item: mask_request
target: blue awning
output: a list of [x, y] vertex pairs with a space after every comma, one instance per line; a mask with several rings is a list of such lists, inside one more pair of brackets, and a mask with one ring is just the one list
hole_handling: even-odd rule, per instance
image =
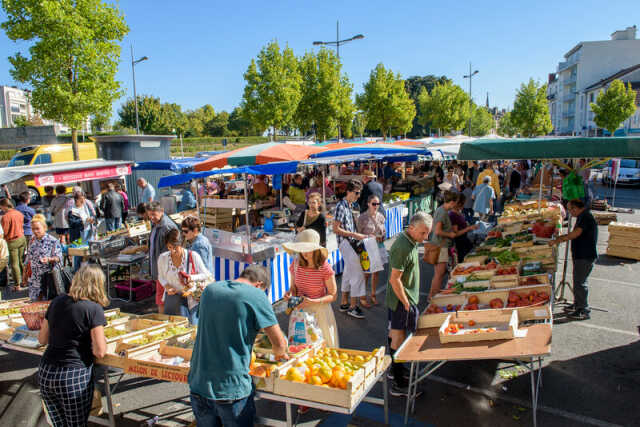
[[133, 168], [135, 170], [167, 170], [175, 172], [182, 172], [184, 169], [192, 167], [197, 163], [198, 163], [204, 160], [201, 158], [190, 157], [188, 158], [183, 158], [164, 160], [159, 160], [142, 162], [138, 162]]
[[390, 144], [362, 144], [364, 145], [337, 149], [316, 153], [311, 155], [310, 158], [315, 158], [332, 157], [350, 155], [377, 155], [385, 157], [398, 156], [418, 155], [422, 154], [425, 155], [429, 152], [424, 148], [394, 146]]
[[189, 182], [193, 179], [199, 179], [214, 175], [223, 174], [237, 174], [266, 175], [274, 175], [295, 173], [299, 162], [279, 162], [261, 165], [247, 166], [232, 168], [225, 168], [199, 172], [194, 172], [170, 176], [163, 177], [159, 179], [158, 187], [168, 187]]

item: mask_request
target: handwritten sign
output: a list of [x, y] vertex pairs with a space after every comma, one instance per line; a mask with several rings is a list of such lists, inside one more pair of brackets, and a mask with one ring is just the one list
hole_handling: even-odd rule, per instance
[[154, 378], [166, 381], [187, 383], [189, 368], [187, 367], [165, 365], [160, 363], [128, 359], [125, 364], [124, 368], [124, 372], [129, 374], [151, 378]]

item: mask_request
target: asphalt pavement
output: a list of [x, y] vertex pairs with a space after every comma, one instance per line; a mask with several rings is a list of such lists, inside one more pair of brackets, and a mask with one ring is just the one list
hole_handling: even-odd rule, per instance
[[[598, 248], [601, 255], [591, 275], [589, 300], [593, 310], [591, 319], [586, 321], [572, 321], [566, 318], [561, 304], [554, 306], [554, 318], [552, 354], [543, 361], [543, 372], [538, 411], [538, 425], [563, 427], [586, 426], [640, 425], [640, 412], [637, 407], [640, 397], [640, 344], [639, 340], [640, 316], [640, 263], [606, 256], [605, 252], [608, 235], [606, 226], [600, 226]], [[511, 361], [475, 361], [447, 363], [419, 387], [425, 392], [417, 401], [410, 426], [532, 426], [530, 376]], [[157, 426], [187, 426], [193, 419], [189, 404], [187, 386], [126, 375], [114, 395], [118, 426], [144, 426], [158, 416]], [[384, 304], [386, 272], [382, 272], [378, 293], [379, 305], [365, 310], [366, 318], [361, 320], [349, 317], [338, 311], [338, 303], [334, 304], [339, 331], [341, 347], [366, 350], [386, 344], [387, 313]], [[27, 415], [11, 409], [16, 407], [15, 396], [21, 381], [35, 372], [39, 361], [37, 357], [0, 349], [0, 420], [9, 413], [17, 412], [14, 425], [38, 425], [41, 421], [26, 422]], [[382, 411], [374, 405], [363, 404], [353, 416], [340, 416], [313, 409], [303, 415], [294, 415], [298, 426], [382, 426]], [[620, 188], [616, 189], [616, 207], [640, 209], [640, 191], [636, 188]], [[278, 403], [257, 401], [259, 415], [284, 419], [284, 406]], [[392, 425], [401, 425], [405, 399], [390, 397]], [[429, 288], [432, 273], [430, 265], [422, 265], [422, 307]], [[153, 305], [148, 301], [142, 304], [127, 304], [121, 307], [126, 311], [150, 311]], [[618, 213], [618, 221], [640, 223], [640, 213]], [[562, 245], [557, 282], [561, 282], [564, 251]], [[279, 314], [281, 326], [286, 331], [286, 316]], [[608, 188], [597, 186], [597, 193], [607, 195]], [[381, 388], [376, 386], [373, 395], [381, 395]], [[571, 281], [571, 261], [566, 278]], [[567, 288], [566, 297], [571, 300], [571, 292]]]

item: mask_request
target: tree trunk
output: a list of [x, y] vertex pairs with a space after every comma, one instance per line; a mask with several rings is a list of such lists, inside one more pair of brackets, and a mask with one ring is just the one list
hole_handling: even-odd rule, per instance
[[77, 136], [77, 129], [73, 128], [71, 129], [72, 141], [72, 148], [74, 161], [78, 161], [80, 160], [79, 155], [78, 143]]

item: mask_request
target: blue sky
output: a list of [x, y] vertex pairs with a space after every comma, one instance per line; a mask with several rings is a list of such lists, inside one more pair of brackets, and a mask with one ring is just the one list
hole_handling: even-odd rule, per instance
[[[120, 0], [120, 4], [131, 30], [124, 42], [118, 77], [128, 98], [132, 96], [130, 43], [134, 44], [136, 58], [145, 55], [151, 59], [136, 66], [137, 93], [159, 96], [163, 102], [175, 102], [190, 110], [209, 103], [218, 111], [230, 111], [240, 103], [244, 85], [243, 74], [251, 60], [265, 44], [274, 39], [291, 47], [298, 56], [311, 49], [313, 40], [336, 40], [336, 20], [340, 20], [341, 39], [360, 33], [366, 37], [341, 47], [341, 58], [356, 92], [360, 92], [372, 69], [380, 62], [405, 77], [431, 74], [448, 76], [468, 91], [468, 82], [461, 77], [468, 72], [469, 60], [480, 73], [473, 79], [473, 98], [483, 105], [488, 91], [491, 106], [511, 107], [517, 87], [531, 77], [545, 82], [565, 53], [580, 41], [608, 39], [612, 31], [636, 24], [640, 27], [640, 8], [637, 0], [516, 1], [481, 2], [477, 1], [440, 2], [427, 0], [369, 1], [239, 1], [227, 2], [199, 0], [172, 1], [164, 0]], [[16, 84], [10, 76], [7, 58], [20, 47], [0, 33], [0, 84]], [[124, 98], [113, 105], [116, 111]]]

